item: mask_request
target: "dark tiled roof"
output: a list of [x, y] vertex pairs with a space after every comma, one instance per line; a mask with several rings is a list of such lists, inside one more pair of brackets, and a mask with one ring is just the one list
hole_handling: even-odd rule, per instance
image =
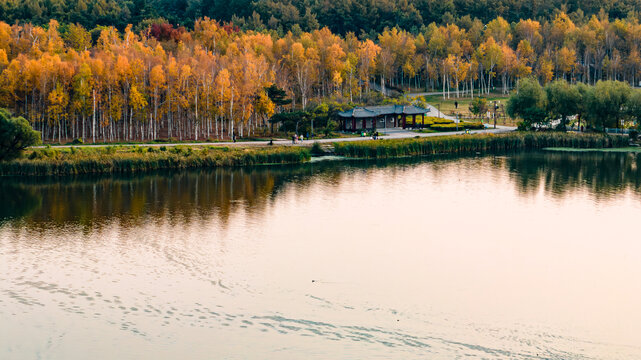
[[357, 107], [353, 109], [345, 112], [339, 112], [339, 116], [343, 117], [368, 118], [375, 117], [379, 115], [379, 113], [368, 109], [368, 108]]
[[359, 118], [369, 118], [387, 115], [398, 115], [402, 114], [409, 115], [418, 115], [427, 113], [431, 110], [412, 105], [382, 105], [380, 106], [357, 107], [348, 111], [338, 113], [339, 117], [352, 118], [350, 117]]
[[410, 105], [404, 107], [404, 113], [407, 114], [411, 115], [420, 114], [425, 114], [431, 111], [430, 110], [429, 108], [427, 109], [420, 107], [412, 105]]

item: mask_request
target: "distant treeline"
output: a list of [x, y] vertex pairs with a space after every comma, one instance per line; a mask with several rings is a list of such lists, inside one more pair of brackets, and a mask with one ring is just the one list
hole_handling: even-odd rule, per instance
[[197, 18], [206, 17], [239, 25], [246, 29], [260, 30], [267, 29], [286, 31], [298, 26], [304, 31], [312, 31], [326, 26], [336, 33], [345, 34], [349, 32], [371, 34], [373, 38], [387, 27], [397, 27], [416, 33], [432, 22], [439, 24], [457, 23], [460, 27], [476, 18], [485, 23], [500, 16], [512, 23], [527, 18], [543, 21], [553, 19], [559, 10], [568, 13], [575, 22], [582, 22], [600, 13], [611, 18], [625, 18], [641, 11], [641, 3], [636, 0], [395, 0], [168, 0], [0, 0], [0, 18], [9, 23], [26, 22], [43, 25], [54, 19], [62, 23], [78, 23], [89, 29], [98, 26], [114, 26], [123, 31], [127, 24], [138, 24], [150, 19], [163, 18], [175, 25], [183, 25], [192, 29]]

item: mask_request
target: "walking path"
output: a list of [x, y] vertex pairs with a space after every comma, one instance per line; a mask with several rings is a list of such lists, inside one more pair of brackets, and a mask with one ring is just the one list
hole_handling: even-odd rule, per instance
[[[267, 146], [270, 141], [242, 141], [237, 143], [229, 142], [213, 142], [191, 143], [166, 143], [144, 144], [133, 144], [124, 146], [164, 147], [181, 146], [201, 146], [234, 147]], [[420, 137], [429, 137], [444, 136], [464, 134], [464, 131], [452, 132], [426, 133], [419, 133], [399, 128], [390, 128], [388, 129], [376, 129], [383, 139], [396, 139]], [[348, 138], [320, 139], [306, 140], [301, 143], [293, 144], [291, 140], [274, 139], [273, 145], [284, 146], [302, 146], [309, 145], [315, 142], [322, 143], [326, 143], [343, 142], [371, 140], [371, 137], [350, 137]], [[497, 125], [496, 129], [491, 128], [483, 130], [472, 130], [471, 134], [500, 133], [515, 131], [515, 127]], [[53, 146], [56, 148], [67, 148], [71, 147], [82, 148], [95, 148], [113, 146], [109, 144], [102, 144], [98, 145], [67, 145]], [[44, 148], [44, 146], [37, 146], [36, 148]]]
[[433, 117], [438, 117], [455, 121], [455, 122], [459, 122], [456, 118], [452, 116], [446, 115], [438, 110], [437, 108], [432, 105], [429, 105], [428, 103], [427, 108], [431, 109], [430, 110], [430, 113], [429, 111], [428, 116]]
[[[409, 98], [414, 98], [424, 96], [439, 96], [443, 95], [443, 91], [433, 91], [431, 92], [426, 92], [410, 93], [406, 93], [405, 96]], [[469, 90], [459, 90], [459, 94], [462, 96], [469, 94]], [[456, 100], [457, 99], [453, 97], [456, 93], [456, 91], [450, 91], [450, 95], [452, 100]]]

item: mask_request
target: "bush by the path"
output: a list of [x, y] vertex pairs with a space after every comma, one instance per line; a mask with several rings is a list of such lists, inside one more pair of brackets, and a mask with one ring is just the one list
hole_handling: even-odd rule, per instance
[[468, 122], [462, 122], [458, 124], [454, 123], [440, 124], [435, 124], [430, 126], [429, 129], [442, 132], [450, 131], [454, 131], [468, 129], [484, 129], [484, 125], [480, 122], [476, 123]]
[[10, 112], [5, 109], [0, 109], [0, 162], [7, 161], [18, 158], [27, 147], [40, 143], [40, 133], [32, 129], [28, 121], [21, 117], [13, 117]]
[[[483, 129], [484, 125], [480, 122], [461, 122], [457, 125], [453, 120], [443, 118], [433, 117], [425, 117], [424, 120], [417, 116], [416, 124], [431, 130], [442, 132], [453, 131], [467, 129]], [[410, 126], [415, 124], [410, 116], [406, 120], [406, 124]]]

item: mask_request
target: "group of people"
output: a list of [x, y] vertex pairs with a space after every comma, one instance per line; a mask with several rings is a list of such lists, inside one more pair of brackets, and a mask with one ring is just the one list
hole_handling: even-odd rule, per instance
[[302, 143], [304, 139], [304, 137], [303, 135], [293, 134], [292, 137], [292, 144]]

